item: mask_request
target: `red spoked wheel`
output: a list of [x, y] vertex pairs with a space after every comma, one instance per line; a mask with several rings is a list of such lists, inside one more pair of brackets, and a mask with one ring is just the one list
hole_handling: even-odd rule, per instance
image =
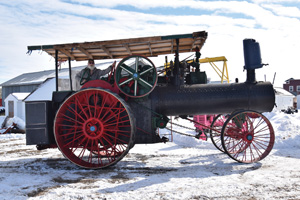
[[212, 142], [216, 148], [222, 152], [225, 152], [222, 146], [221, 134], [222, 128], [226, 120], [226, 116], [221, 114], [220, 114], [216, 116], [211, 124], [210, 135], [210, 139], [211, 137]]
[[244, 163], [251, 163], [259, 161], [265, 158], [271, 151], [273, 147], [275, 139], [274, 131], [272, 125], [266, 117], [259, 113], [255, 111], [240, 111], [230, 116], [226, 121], [222, 129], [221, 138], [222, 142], [222, 146], [226, 153], [233, 159], [239, 162]]
[[135, 121], [132, 112], [126, 102], [117, 95], [103, 89], [94, 88], [82, 90], [70, 96], [60, 107], [56, 115], [54, 125], [55, 135], [55, 139], [59, 148], [65, 157], [77, 165], [86, 168], [104, 168], [112, 165], [118, 162], [126, 155], [133, 144], [135, 131]]

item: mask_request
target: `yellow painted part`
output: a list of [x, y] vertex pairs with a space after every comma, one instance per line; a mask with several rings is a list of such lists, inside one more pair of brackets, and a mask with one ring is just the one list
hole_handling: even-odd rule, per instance
[[[205, 58], [199, 59], [199, 62], [202, 63], [209, 63], [221, 79], [221, 83], [223, 83], [224, 80], [226, 80], [228, 84], [229, 82], [228, 70], [227, 65], [227, 60], [224, 56], [220, 56], [220, 57]], [[218, 61], [223, 61], [223, 66], [222, 70], [219, 68], [218, 67], [214, 62], [220, 62]], [[170, 65], [170, 63], [165, 63], [164, 66], [166, 68], [168, 68]], [[192, 60], [188, 60], [187, 63], [191, 63], [194, 61]]]
[[217, 57], [207, 58], [209, 57], [205, 58], [199, 59], [200, 63], [215, 62], [220, 61], [224, 61], [225, 62], [228, 60], [223, 56], [219, 57]]

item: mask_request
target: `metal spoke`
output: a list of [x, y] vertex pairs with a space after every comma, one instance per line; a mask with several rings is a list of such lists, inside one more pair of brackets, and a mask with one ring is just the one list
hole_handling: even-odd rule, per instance
[[154, 68], [152, 67], [140, 73], [140, 76], [152, 70]]
[[151, 88], [154, 86], [152, 85], [144, 80], [145, 79], [139, 78], [139, 81], [143, 82], [145, 84]]
[[119, 86], [121, 86], [133, 80], [133, 78], [130, 78], [125, 81], [119, 84]]
[[[133, 73], [129, 70], [123, 66], [121, 64], [120, 68], [121, 68], [127, 72], [131, 75], [133, 75]], [[124, 65], [124, 64], [123, 63], [123, 65]]]
[[135, 66], [135, 72], [138, 72], [138, 67], [139, 61], [139, 57], [136, 57]]
[[137, 96], [137, 80], [135, 80], [134, 83], [134, 96]]

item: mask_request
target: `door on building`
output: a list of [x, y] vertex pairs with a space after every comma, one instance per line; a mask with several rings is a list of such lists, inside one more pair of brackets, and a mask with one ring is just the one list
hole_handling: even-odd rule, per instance
[[14, 101], [8, 101], [8, 109], [9, 113], [8, 117], [14, 117]]

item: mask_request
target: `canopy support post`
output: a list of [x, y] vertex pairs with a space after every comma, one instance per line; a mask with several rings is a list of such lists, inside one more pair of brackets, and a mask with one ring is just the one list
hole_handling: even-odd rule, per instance
[[56, 82], [56, 92], [58, 92], [58, 50], [55, 50], [55, 68]]
[[69, 56], [68, 60], [69, 66], [69, 74], [70, 86], [70, 90], [73, 91], [72, 84], [72, 77], [71, 64], [71, 59]]

